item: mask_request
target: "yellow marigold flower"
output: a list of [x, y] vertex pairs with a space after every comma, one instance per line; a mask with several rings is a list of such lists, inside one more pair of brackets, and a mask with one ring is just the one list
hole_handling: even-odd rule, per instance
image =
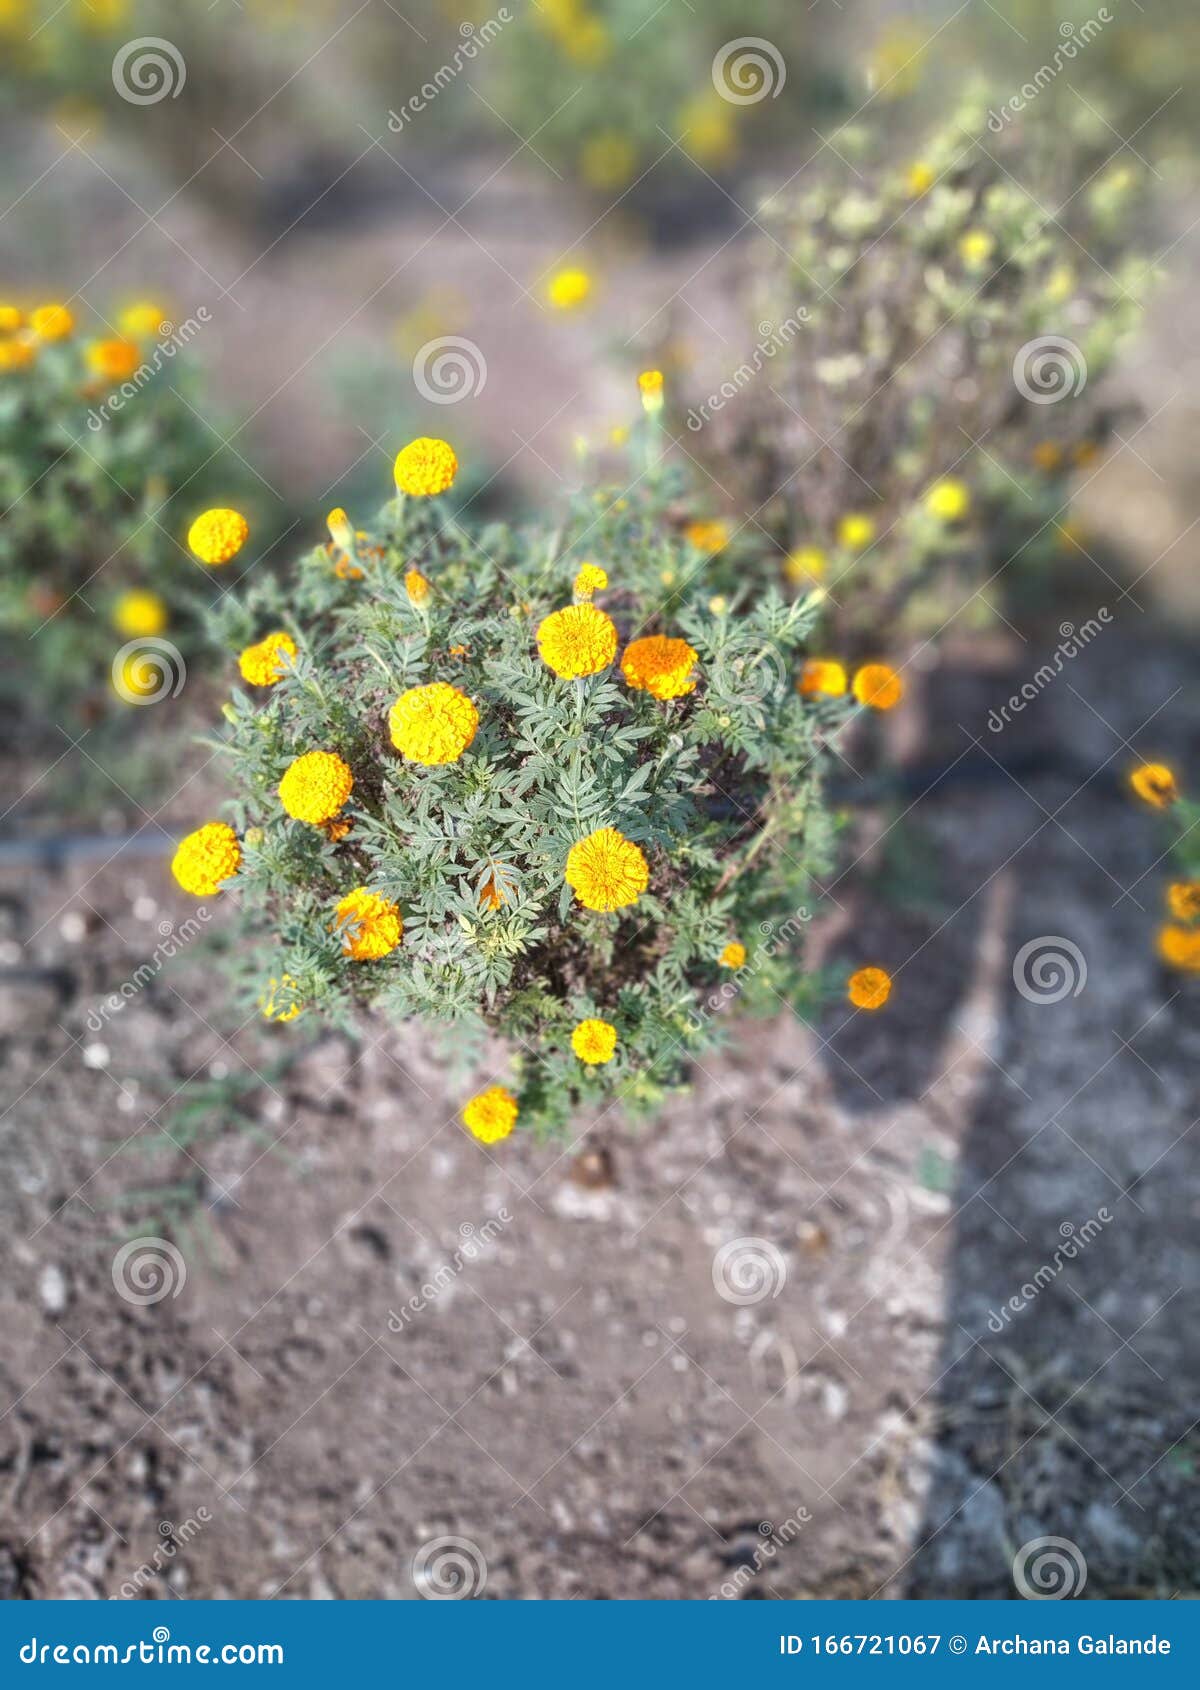
[[588, 272], [580, 268], [565, 268], [558, 271], [549, 279], [546, 290], [549, 303], [556, 309], [566, 311], [576, 309], [586, 301], [592, 291], [592, 280]]
[[872, 543], [876, 534], [876, 524], [872, 518], [862, 513], [848, 513], [841, 518], [837, 527], [837, 540], [839, 545], [846, 549], [857, 552], [864, 550]]
[[445, 441], [429, 437], [420, 437], [407, 444], [397, 455], [394, 465], [395, 484], [400, 493], [420, 497], [436, 496], [446, 491], [453, 485], [458, 469], [458, 461], [452, 447]]
[[634, 640], [627, 646], [621, 661], [621, 669], [627, 683], [636, 690], [645, 690], [659, 700], [671, 700], [688, 694], [694, 690], [696, 682], [693, 672], [698, 653], [682, 638], [654, 635]]
[[619, 130], [603, 130], [589, 137], [585, 142], [580, 155], [581, 174], [588, 185], [600, 191], [610, 191], [624, 187], [631, 179], [637, 163], [637, 151], [630, 139]]
[[0, 373], [13, 371], [29, 367], [35, 360], [37, 348], [35, 344], [25, 339], [16, 338], [0, 342]]
[[641, 849], [615, 829], [607, 827], [595, 831], [571, 847], [563, 878], [574, 890], [580, 902], [588, 909], [608, 912], [634, 904], [649, 885], [649, 869]]
[[541, 658], [553, 672], [563, 679], [577, 679], [598, 673], [610, 666], [617, 653], [617, 630], [610, 617], [596, 606], [586, 603], [572, 606], [548, 614], [538, 626], [536, 637]]
[[990, 259], [995, 249], [995, 238], [990, 232], [980, 229], [973, 229], [964, 233], [960, 238], [958, 245], [959, 253], [966, 267], [973, 270], [982, 269]]
[[707, 89], [685, 103], [677, 112], [676, 123], [687, 151], [700, 163], [714, 166], [726, 163], [737, 152], [737, 136], [730, 104], [711, 89]]
[[851, 975], [847, 984], [847, 994], [850, 1001], [856, 1008], [867, 1010], [877, 1010], [887, 1002], [892, 988], [891, 977], [884, 969], [872, 966], [860, 969]]
[[403, 926], [398, 905], [363, 887], [357, 887], [338, 902], [333, 930], [343, 937], [343, 954], [354, 960], [378, 960], [396, 949], [402, 938]]
[[16, 333], [21, 327], [24, 321], [24, 315], [19, 307], [5, 303], [0, 303], [0, 334], [7, 335]]
[[694, 548], [713, 556], [722, 550], [729, 542], [729, 531], [727, 523], [720, 520], [693, 520], [685, 525], [683, 532], [685, 537]]
[[444, 682], [436, 682], [409, 689], [396, 700], [389, 712], [389, 729], [392, 743], [408, 761], [431, 767], [456, 762], [471, 744], [478, 728], [479, 714], [474, 702], [456, 687]]
[[291, 763], [281, 779], [278, 791], [283, 808], [295, 820], [318, 826], [332, 819], [341, 809], [349, 798], [353, 785], [353, 777], [350, 769], [340, 756], [331, 752], [319, 750], [302, 754]]
[[835, 660], [819, 659], [810, 659], [805, 662], [802, 673], [797, 683], [797, 691], [804, 697], [822, 694], [830, 696], [841, 696], [847, 691], [847, 675], [844, 666]]
[[904, 695], [904, 683], [899, 673], [886, 664], [866, 664], [856, 672], [853, 682], [853, 693], [859, 703], [881, 711], [889, 710], [899, 704]]
[[354, 552], [356, 536], [345, 510], [341, 507], [336, 507], [327, 514], [327, 526], [332, 540], [335, 545], [348, 552]]
[[1130, 775], [1130, 783], [1136, 795], [1153, 808], [1164, 810], [1176, 801], [1179, 795], [1174, 772], [1164, 764], [1145, 763], [1135, 768]]
[[68, 336], [74, 328], [74, 318], [68, 307], [59, 303], [52, 303], [37, 307], [30, 314], [29, 322], [31, 330], [40, 339], [47, 342], [57, 341]]
[[1168, 906], [1173, 916], [1179, 921], [1190, 922], [1200, 919], [1200, 881], [1173, 882], [1168, 888], [1167, 895]]
[[249, 526], [244, 516], [236, 510], [218, 507], [206, 511], [194, 520], [188, 532], [187, 541], [189, 548], [200, 561], [211, 566], [222, 566], [237, 555], [249, 537]]
[[947, 478], [934, 484], [927, 490], [924, 500], [926, 508], [930, 514], [944, 522], [950, 523], [960, 521], [969, 511], [971, 499], [969, 487], [959, 479]]
[[936, 180], [936, 173], [932, 167], [923, 161], [916, 161], [908, 167], [905, 179], [907, 191], [911, 197], [918, 198], [927, 193]]
[[279, 978], [271, 977], [258, 1001], [258, 1006], [264, 1018], [281, 1023], [291, 1022], [301, 1014], [303, 1006], [298, 995], [298, 985], [293, 976], [285, 971]]
[[582, 564], [574, 580], [574, 592], [577, 598], [589, 600], [596, 591], [602, 591], [608, 587], [607, 571], [591, 562]]
[[297, 654], [297, 647], [291, 635], [283, 630], [274, 630], [257, 643], [244, 649], [239, 658], [240, 673], [247, 683], [258, 686], [271, 686], [283, 678]]
[[168, 614], [166, 603], [157, 595], [148, 591], [132, 590], [124, 593], [117, 599], [113, 612], [113, 623], [117, 630], [128, 638], [158, 635], [167, 626]]
[[826, 554], [819, 547], [807, 546], [795, 549], [788, 554], [784, 564], [784, 573], [787, 579], [794, 584], [801, 585], [811, 581], [819, 581], [824, 577], [827, 566]]
[[235, 875], [241, 860], [241, 850], [233, 828], [222, 822], [210, 822], [185, 837], [180, 843], [173, 858], [171, 867], [174, 878], [184, 890], [196, 896], [212, 896], [219, 892], [222, 883]]
[[492, 1086], [469, 1100], [461, 1111], [463, 1123], [475, 1138], [486, 1144], [494, 1143], [507, 1137], [512, 1131], [518, 1117], [519, 1107], [516, 1098], [504, 1087]]
[[1200, 972], [1200, 930], [1164, 924], [1157, 933], [1157, 947], [1159, 956], [1169, 966], [1190, 972]]
[[115, 338], [97, 341], [90, 344], [86, 351], [87, 363], [93, 374], [102, 379], [114, 382], [126, 381], [138, 368], [142, 358], [138, 347], [129, 341]]
[[1063, 451], [1060, 443], [1050, 440], [1042, 440], [1035, 445], [1032, 452], [1032, 461], [1037, 468], [1047, 473], [1053, 472], [1061, 466], [1063, 459]]
[[642, 405], [647, 414], [655, 414], [662, 410], [664, 401], [664, 377], [660, 370], [646, 370], [639, 374], [638, 379]]
[[164, 311], [153, 302], [144, 300], [133, 303], [120, 313], [118, 324], [123, 333], [134, 339], [145, 339], [155, 337], [168, 326]]
[[612, 1059], [616, 1048], [617, 1030], [611, 1023], [598, 1019], [590, 1018], [582, 1021], [573, 1029], [571, 1043], [574, 1053], [580, 1061], [590, 1066], [603, 1065]]
[[417, 568], [410, 568], [406, 573], [404, 578], [406, 591], [411, 603], [415, 606], [421, 606], [430, 598], [431, 587], [429, 581]]
[[731, 941], [724, 946], [717, 959], [719, 966], [735, 970], [744, 966], [747, 956], [747, 952], [744, 945], [736, 941]]

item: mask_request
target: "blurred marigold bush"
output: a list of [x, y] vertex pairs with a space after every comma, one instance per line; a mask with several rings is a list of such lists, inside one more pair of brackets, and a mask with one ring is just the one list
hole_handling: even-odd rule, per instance
[[[632, 1113], [651, 1109], [683, 1080], [689, 1059], [717, 1041], [718, 1007], [733, 995], [749, 1010], [812, 1001], [801, 941], [835, 831], [822, 795], [823, 746], [854, 707], [848, 693], [801, 691], [797, 683], [820, 596], [787, 602], [772, 588], [747, 603], [734, 572], [686, 538], [676, 515], [687, 489], [655, 456], [653, 417], [634, 436], [648, 469], [622, 496], [582, 491], [556, 525], [467, 527], [445, 512], [456, 457], [443, 441], [412, 442], [397, 458], [398, 494], [370, 529], [357, 529], [343, 510], [330, 513], [330, 537], [280, 580], [262, 578], [221, 610], [231, 662], [261, 684], [232, 691], [222, 735], [233, 833], [208, 824], [181, 846], [175, 875], [192, 892], [227, 886], [251, 942], [239, 950], [247, 997], [270, 1005], [273, 1019], [322, 1015], [347, 1026], [364, 1005], [389, 1018], [452, 1026], [456, 1057], [478, 1064], [491, 1034], [508, 1042], [513, 1072], [467, 1105], [463, 1123], [487, 1143], [520, 1126], [561, 1131], [579, 1108], [618, 1101]], [[258, 663], [264, 643], [279, 661]]]

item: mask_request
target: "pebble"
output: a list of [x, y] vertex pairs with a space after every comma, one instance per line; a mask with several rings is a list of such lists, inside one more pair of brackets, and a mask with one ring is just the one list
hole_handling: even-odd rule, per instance
[[42, 1268], [38, 1281], [38, 1292], [43, 1305], [50, 1314], [57, 1316], [65, 1310], [68, 1299], [68, 1288], [67, 1281], [62, 1269], [56, 1264], [50, 1263]]

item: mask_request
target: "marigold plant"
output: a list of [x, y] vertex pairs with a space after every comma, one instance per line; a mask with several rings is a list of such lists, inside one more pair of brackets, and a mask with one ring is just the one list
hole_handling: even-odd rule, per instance
[[[358, 529], [339, 511], [335, 531], [355, 547], [355, 573], [341, 571], [323, 538], [290, 572], [260, 578], [221, 607], [232, 691], [219, 741], [228, 767], [229, 812], [242, 853], [228, 907], [247, 933], [239, 964], [249, 1002], [285, 1003], [345, 1023], [359, 1009], [453, 1029], [454, 1057], [499, 1079], [463, 1107], [464, 1126], [489, 1145], [519, 1126], [562, 1130], [581, 1107], [650, 1110], [683, 1081], [691, 1055], [715, 1041], [723, 1023], [703, 1008], [734, 967], [746, 1009], [812, 1000], [799, 940], [834, 833], [822, 796], [823, 744], [856, 704], [797, 690], [818, 602], [738, 589], [733, 571], [697, 553], [673, 517], [683, 496], [677, 473], [658, 464], [620, 499], [590, 487], [544, 528], [467, 527], [435, 496], [393, 498], [373, 526]], [[241, 685], [247, 650], [286, 651], [267, 684]], [[205, 856], [188, 872], [207, 887], [226, 863]], [[571, 604], [582, 574], [604, 605]], [[426, 441], [408, 463], [446, 462]], [[414, 569], [431, 589], [418, 603], [410, 589]]]

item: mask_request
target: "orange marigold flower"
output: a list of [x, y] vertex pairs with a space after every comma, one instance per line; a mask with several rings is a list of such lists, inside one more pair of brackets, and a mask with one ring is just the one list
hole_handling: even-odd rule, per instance
[[1184, 922], [1191, 922], [1200, 918], [1200, 881], [1173, 882], [1168, 888], [1167, 895], [1168, 906], [1175, 919]]
[[19, 338], [0, 342], [0, 373], [26, 368], [33, 364], [37, 354], [36, 345], [31, 341]]
[[29, 325], [34, 334], [41, 340], [48, 342], [57, 341], [69, 335], [74, 327], [74, 317], [68, 307], [60, 303], [51, 303], [36, 308], [30, 314]]
[[323, 824], [322, 830], [329, 842], [337, 844], [352, 831], [352, 822], [346, 818], [336, 818], [331, 821]]
[[346, 803], [353, 786], [353, 777], [350, 769], [341, 757], [331, 752], [319, 750], [303, 754], [291, 763], [281, 780], [278, 790], [281, 802], [286, 812], [295, 819], [313, 825], [319, 825], [331, 820]]
[[617, 645], [617, 630], [610, 617], [592, 604], [579, 604], [550, 613], [539, 625], [536, 636], [541, 658], [560, 678], [577, 679], [601, 672], [614, 661]]
[[859, 970], [850, 976], [847, 985], [847, 992], [850, 1002], [857, 1008], [865, 1010], [877, 1010], [887, 1002], [892, 988], [891, 976], [882, 968], [870, 966]]
[[683, 532], [685, 537], [694, 548], [712, 555], [719, 553], [729, 542], [729, 526], [721, 520], [693, 520], [685, 525]]
[[563, 878], [574, 890], [580, 902], [588, 909], [607, 912], [635, 904], [649, 884], [649, 868], [641, 849], [615, 829], [607, 827], [595, 831], [570, 848]]
[[580, 568], [574, 580], [574, 594], [579, 599], [590, 599], [596, 591], [603, 591], [608, 585], [607, 572], [601, 567], [586, 561]]
[[637, 690], [645, 690], [659, 700], [670, 700], [693, 692], [696, 682], [692, 672], [697, 661], [697, 653], [685, 639], [660, 635], [653, 635], [634, 640], [627, 646], [621, 661], [621, 669], [627, 684]]
[[863, 666], [856, 672], [853, 682], [853, 693], [859, 703], [881, 711], [889, 710], [899, 704], [904, 695], [904, 683], [899, 673], [887, 665], [877, 663]]
[[171, 866], [175, 880], [186, 891], [196, 896], [211, 896], [220, 892], [221, 884], [236, 873], [241, 861], [241, 850], [233, 828], [222, 822], [210, 822], [185, 837], [177, 847]]
[[1164, 924], [1159, 930], [1157, 937], [1157, 947], [1160, 958], [1170, 966], [1188, 972], [1200, 972], [1200, 930]]
[[1130, 773], [1130, 783], [1136, 795], [1153, 808], [1160, 809], [1167, 808], [1176, 801], [1179, 795], [1175, 775], [1167, 765], [1154, 763], [1144, 763]]
[[519, 1106], [513, 1094], [499, 1085], [490, 1087], [470, 1099], [464, 1106], [461, 1112], [463, 1123], [476, 1139], [487, 1145], [506, 1138], [512, 1131], [519, 1114]]
[[357, 887], [337, 903], [333, 930], [343, 938], [343, 954], [354, 960], [377, 960], [389, 954], [399, 945], [403, 932], [403, 926], [398, 905], [363, 887]]
[[832, 696], [841, 696], [847, 691], [847, 677], [844, 665], [834, 660], [810, 659], [805, 662], [802, 673], [797, 683], [797, 689], [803, 697], [821, 694]]
[[746, 963], [747, 953], [744, 945], [736, 941], [731, 941], [724, 946], [717, 959], [719, 966], [735, 970], [740, 968]]
[[432, 767], [456, 762], [474, 740], [480, 716], [474, 702], [457, 688], [443, 681], [408, 689], [391, 707], [388, 720], [392, 743], [408, 761]]
[[276, 684], [286, 673], [297, 654], [297, 647], [291, 635], [283, 630], [274, 630], [260, 641], [245, 648], [239, 657], [239, 669], [244, 680], [253, 685], [268, 686]]
[[452, 448], [444, 440], [428, 437], [421, 437], [408, 443], [397, 455], [394, 466], [394, 479], [399, 492], [410, 496], [425, 497], [441, 494], [452, 486], [458, 470], [458, 461]]
[[141, 355], [138, 347], [129, 341], [120, 339], [106, 339], [91, 343], [87, 349], [86, 356], [89, 369], [98, 377], [115, 382], [126, 381], [137, 369], [141, 361]]
[[249, 536], [249, 526], [244, 516], [236, 510], [225, 508], [213, 508], [201, 514], [191, 525], [187, 538], [188, 547], [200, 561], [212, 567], [227, 564], [242, 548]]
[[431, 586], [429, 581], [417, 568], [410, 568], [406, 573], [404, 579], [406, 591], [410, 601], [415, 606], [421, 606], [430, 598]]
[[614, 1055], [617, 1039], [617, 1030], [611, 1023], [598, 1019], [591, 1018], [580, 1021], [571, 1034], [572, 1049], [580, 1061], [590, 1066], [605, 1065]]

